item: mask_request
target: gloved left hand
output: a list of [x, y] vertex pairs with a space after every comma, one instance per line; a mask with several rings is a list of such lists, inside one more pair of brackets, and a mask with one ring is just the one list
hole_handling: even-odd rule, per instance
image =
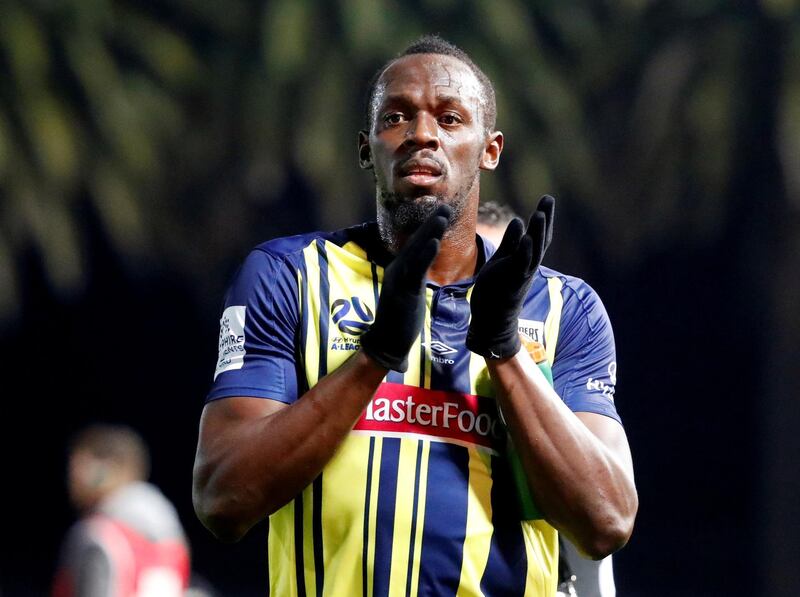
[[516, 218], [509, 224], [499, 247], [493, 256], [481, 269], [476, 279], [470, 302], [472, 316], [465, 344], [468, 349], [488, 359], [499, 359], [511, 357], [517, 353], [521, 346], [518, 329], [518, 319], [523, 303], [532, 283], [534, 275], [551, 241], [555, 201], [553, 197], [545, 195], [540, 200], [536, 210], [531, 217], [525, 232], [522, 220]]

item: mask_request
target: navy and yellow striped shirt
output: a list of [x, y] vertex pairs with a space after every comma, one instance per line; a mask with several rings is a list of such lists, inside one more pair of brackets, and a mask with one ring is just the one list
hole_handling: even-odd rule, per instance
[[[269, 518], [268, 559], [272, 596], [436, 595], [537, 596], [555, 594], [557, 570], [557, 532], [544, 520], [521, 521], [504, 450], [505, 433], [498, 419], [493, 390], [483, 358], [464, 348], [473, 278], [443, 287], [428, 282], [425, 329], [411, 349], [407, 373], [389, 372], [354, 428], [315, 482]], [[336, 369], [359, 348], [359, 336], [373, 321], [388, 255], [378, 241], [374, 223], [330, 233], [315, 233], [275, 240], [260, 245], [246, 259], [228, 292], [221, 322], [218, 363], [208, 401], [233, 396], [261, 397], [291, 404], [328, 373]], [[582, 281], [542, 267], [537, 274], [519, 319], [521, 332], [544, 344], [552, 368], [555, 390], [572, 410], [601, 413], [619, 420], [613, 401], [616, 368], [613, 336], [606, 312], [594, 291]], [[494, 250], [478, 236], [484, 261]]]

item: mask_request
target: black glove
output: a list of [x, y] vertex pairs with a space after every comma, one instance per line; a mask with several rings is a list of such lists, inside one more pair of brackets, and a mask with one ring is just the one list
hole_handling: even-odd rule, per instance
[[552, 238], [552, 229], [555, 201], [553, 197], [545, 195], [540, 200], [536, 210], [530, 218], [527, 231], [523, 233], [523, 222], [517, 217], [509, 224], [499, 247], [494, 255], [481, 269], [476, 279], [470, 303], [472, 316], [465, 344], [469, 350], [487, 358], [497, 359], [511, 357], [519, 351], [521, 344], [518, 331], [518, 317], [536, 271]]
[[425, 312], [425, 274], [438, 253], [440, 242], [452, 213], [448, 206], [442, 204], [418, 229], [410, 238], [385, 271], [374, 323], [361, 337], [361, 348], [382, 367], [404, 372], [408, 369], [408, 354], [412, 345], [422, 330]]

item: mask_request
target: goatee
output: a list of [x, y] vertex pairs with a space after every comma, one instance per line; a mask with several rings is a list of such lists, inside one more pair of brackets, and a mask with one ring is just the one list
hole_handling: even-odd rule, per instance
[[378, 226], [381, 238], [386, 247], [392, 252], [396, 252], [399, 248], [398, 244], [401, 238], [409, 237], [426, 219], [432, 215], [438, 205], [445, 203], [452, 209], [452, 215], [445, 234], [447, 238], [450, 229], [461, 220], [468, 203], [469, 194], [478, 178], [476, 173], [470, 184], [449, 201], [441, 194], [427, 195], [415, 198], [411, 198], [386, 191], [380, 191], [378, 199]]

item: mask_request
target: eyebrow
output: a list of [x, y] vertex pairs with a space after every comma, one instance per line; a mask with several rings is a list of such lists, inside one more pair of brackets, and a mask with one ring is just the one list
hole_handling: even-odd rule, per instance
[[[408, 95], [400, 94], [385, 94], [376, 107], [377, 107], [395, 104], [408, 104], [412, 103], [412, 99]], [[451, 95], [436, 95], [437, 102], [448, 104], [456, 104], [465, 108], [470, 108], [469, 104], [467, 103], [461, 98]], [[478, 98], [478, 106], [480, 106], [480, 101]]]

